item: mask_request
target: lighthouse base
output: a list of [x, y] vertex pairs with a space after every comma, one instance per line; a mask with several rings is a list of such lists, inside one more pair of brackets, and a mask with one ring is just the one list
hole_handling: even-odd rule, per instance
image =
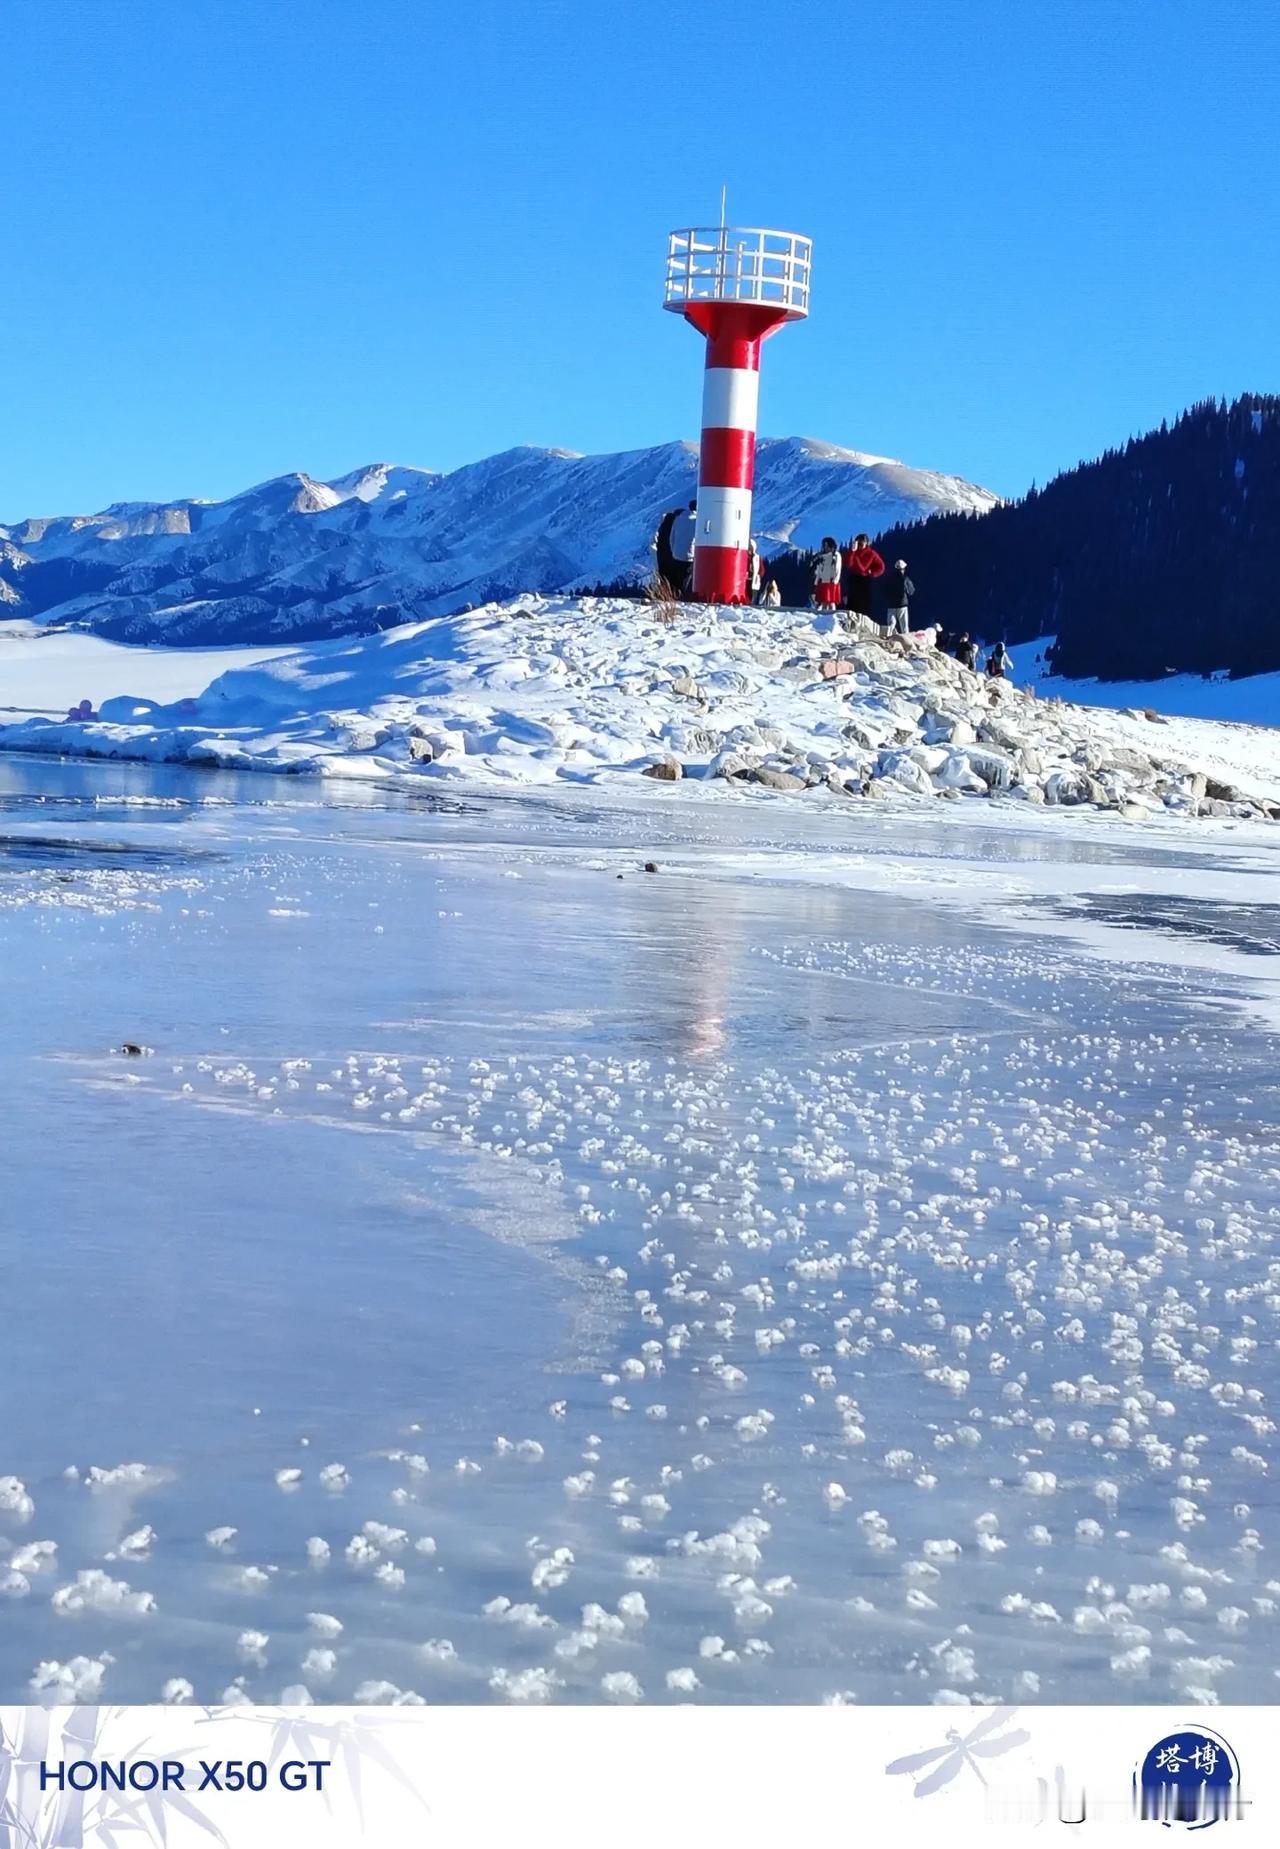
[[695, 550], [692, 590], [695, 599], [712, 603], [741, 605], [747, 602], [747, 552], [741, 548], [699, 544]]

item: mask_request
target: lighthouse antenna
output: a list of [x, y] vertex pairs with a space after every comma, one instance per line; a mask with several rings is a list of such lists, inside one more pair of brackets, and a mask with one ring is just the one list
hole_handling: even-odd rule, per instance
[[721, 191], [720, 228], [723, 230], [726, 224], [727, 194], [727, 184], [723, 184]]

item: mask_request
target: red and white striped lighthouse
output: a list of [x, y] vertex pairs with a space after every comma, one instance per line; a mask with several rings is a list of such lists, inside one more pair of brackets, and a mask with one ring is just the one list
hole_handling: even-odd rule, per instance
[[799, 234], [725, 226], [676, 231], [669, 240], [664, 308], [682, 314], [707, 339], [692, 592], [695, 598], [715, 603], [742, 603], [746, 598], [747, 551], [750, 539], [761, 342], [785, 323], [807, 316], [812, 242]]

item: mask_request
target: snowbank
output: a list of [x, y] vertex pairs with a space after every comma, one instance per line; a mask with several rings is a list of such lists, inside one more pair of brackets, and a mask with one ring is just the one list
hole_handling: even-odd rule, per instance
[[93, 701], [124, 686], [152, 701], [174, 701], [200, 692], [215, 674], [257, 663], [286, 651], [281, 646], [195, 649], [126, 646], [74, 631], [47, 632], [35, 622], [18, 619], [0, 623], [0, 724], [27, 717], [59, 717], [85, 697]]
[[1073, 679], [1051, 675], [1043, 659], [1055, 638], [1048, 636], [1012, 647], [1016, 678], [1024, 685], [1035, 684], [1040, 694], [1082, 704], [1112, 708], [1157, 707], [1162, 713], [1269, 727], [1280, 726], [1280, 673], [1259, 674], [1233, 680], [1225, 671], [1211, 676], [1185, 674], [1170, 675], [1156, 681], [1134, 682], [1101, 681], [1095, 678]]
[[760, 783], [783, 792], [909, 798], [995, 796], [1037, 805], [1094, 805], [1137, 819], [1158, 812], [1252, 815], [1280, 804], [1280, 737], [1273, 731], [1073, 707], [976, 676], [914, 637], [908, 645], [850, 639], [808, 612], [729, 611], [682, 605], [667, 622], [653, 606], [617, 600], [528, 597], [355, 639], [337, 639], [221, 672], [198, 696], [165, 704], [126, 693], [101, 699], [97, 717], [83, 722], [32, 720], [0, 729], [0, 747], [15, 750], [382, 778], [392, 775], [532, 784], [650, 775], [715, 784]]

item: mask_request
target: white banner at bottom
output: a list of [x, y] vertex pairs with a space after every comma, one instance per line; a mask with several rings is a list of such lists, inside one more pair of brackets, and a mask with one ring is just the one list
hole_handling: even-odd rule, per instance
[[739, 1849], [797, 1839], [834, 1844], [893, 1841], [894, 1848], [1050, 1839], [1061, 1830], [1204, 1829], [1270, 1843], [1280, 1834], [1280, 1784], [1274, 1708], [1031, 1707], [721, 1708], [617, 1709], [88, 1707], [0, 1709], [0, 1849], [175, 1849], [305, 1844], [308, 1849], [509, 1843], [558, 1849], [653, 1849], [654, 1843], [728, 1843]]

